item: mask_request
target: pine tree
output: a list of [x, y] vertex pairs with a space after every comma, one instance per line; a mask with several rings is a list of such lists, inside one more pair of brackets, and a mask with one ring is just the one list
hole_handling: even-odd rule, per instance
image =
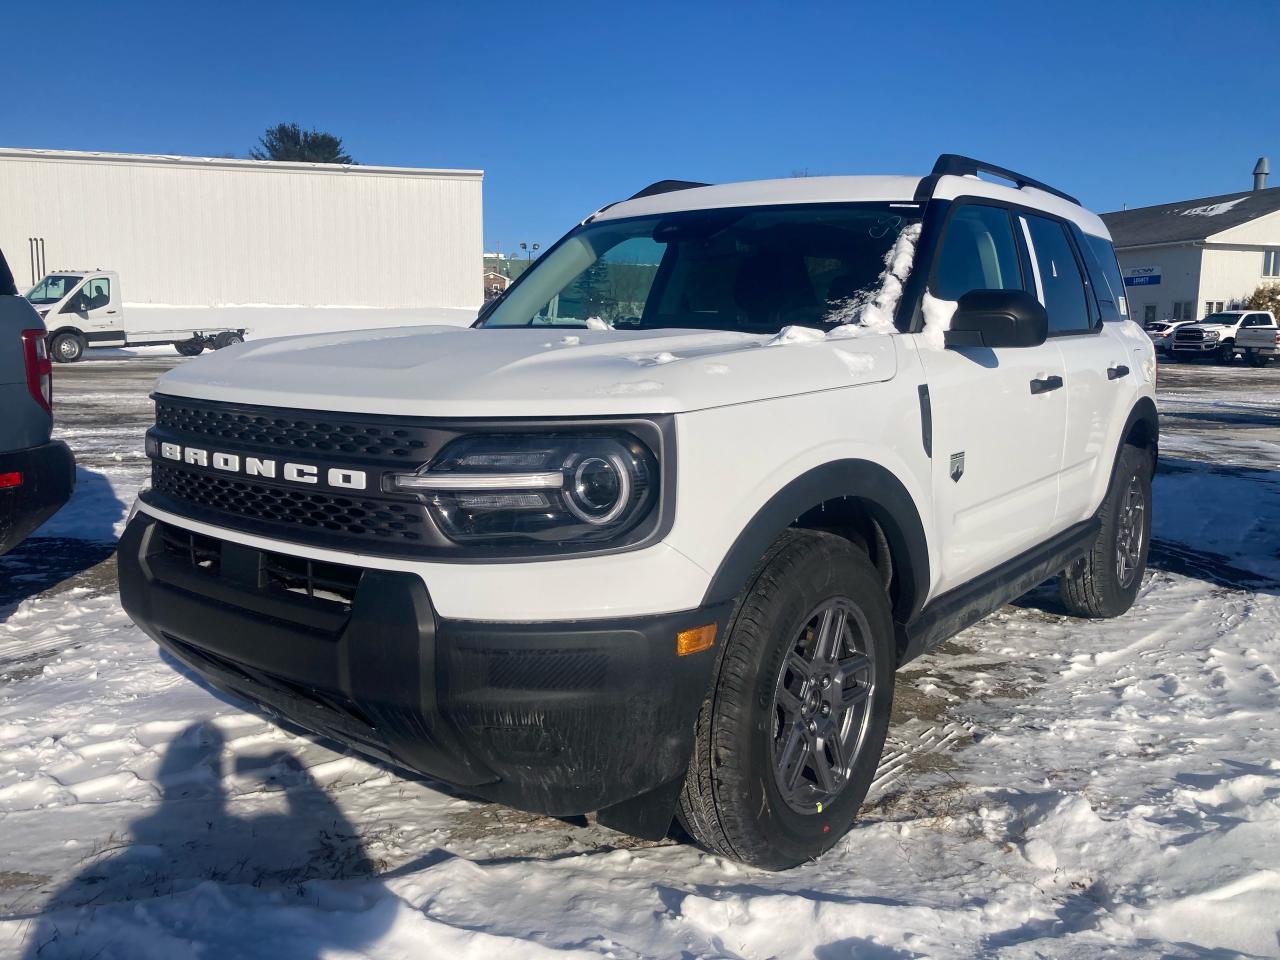
[[1245, 302], [1245, 309], [1265, 310], [1269, 311], [1280, 317], [1280, 283], [1260, 285]]
[[251, 158], [259, 160], [313, 162], [317, 163], [356, 164], [351, 156], [344, 151], [341, 138], [329, 133], [314, 130], [304, 131], [297, 123], [280, 123], [267, 129], [259, 141], [259, 146], [250, 151]]

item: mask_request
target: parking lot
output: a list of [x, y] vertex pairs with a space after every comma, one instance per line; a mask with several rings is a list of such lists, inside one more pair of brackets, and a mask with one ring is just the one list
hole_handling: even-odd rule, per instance
[[[1094, 956], [1104, 943], [1126, 942], [1161, 956], [1207, 956], [1186, 941], [1271, 956], [1280, 880], [1266, 865], [1280, 861], [1280, 535], [1280, 369], [1183, 364], [1160, 368], [1161, 448], [1151, 569], [1135, 610], [1115, 622], [1069, 620], [1042, 587], [901, 672], [891, 740], [862, 823], [823, 861], [771, 876], [705, 854], [674, 837], [657, 844], [476, 801], [277, 727], [244, 705], [209, 690], [158, 651], [125, 617], [116, 600], [112, 542], [148, 469], [142, 451], [154, 377], [181, 360], [157, 353], [57, 368], [57, 433], [73, 447], [81, 468], [77, 498], [36, 537], [0, 561], [0, 835], [22, 851], [21, 868], [0, 870], [0, 954], [119, 956], [163, 929], [213, 946], [213, 955], [298, 955], [360, 956], [367, 945], [435, 944], [441, 956], [487, 956], [516, 947], [523, 955], [765, 957], [821, 948], [837, 930], [853, 956]], [[255, 942], [237, 939], [237, 916], [254, 916]]]

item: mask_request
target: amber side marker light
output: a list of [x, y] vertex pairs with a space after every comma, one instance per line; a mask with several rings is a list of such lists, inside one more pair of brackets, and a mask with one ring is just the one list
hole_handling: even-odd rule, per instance
[[676, 641], [676, 648], [677, 656], [684, 656], [703, 651], [713, 646], [715, 639], [717, 627], [714, 623], [683, 631], [677, 634]]

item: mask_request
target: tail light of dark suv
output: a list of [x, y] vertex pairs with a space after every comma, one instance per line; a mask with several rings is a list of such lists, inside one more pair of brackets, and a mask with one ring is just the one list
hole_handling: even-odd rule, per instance
[[53, 380], [52, 363], [48, 352], [46, 333], [43, 329], [29, 329], [21, 332], [28, 389], [32, 396], [44, 410], [52, 415]]

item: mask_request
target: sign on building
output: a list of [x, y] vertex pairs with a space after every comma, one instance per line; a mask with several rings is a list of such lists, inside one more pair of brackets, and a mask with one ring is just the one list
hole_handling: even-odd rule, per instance
[[1157, 285], [1161, 283], [1161, 268], [1157, 266], [1146, 266], [1130, 268], [1125, 271], [1124, 282], [1125, 286], [1134, 286]]

